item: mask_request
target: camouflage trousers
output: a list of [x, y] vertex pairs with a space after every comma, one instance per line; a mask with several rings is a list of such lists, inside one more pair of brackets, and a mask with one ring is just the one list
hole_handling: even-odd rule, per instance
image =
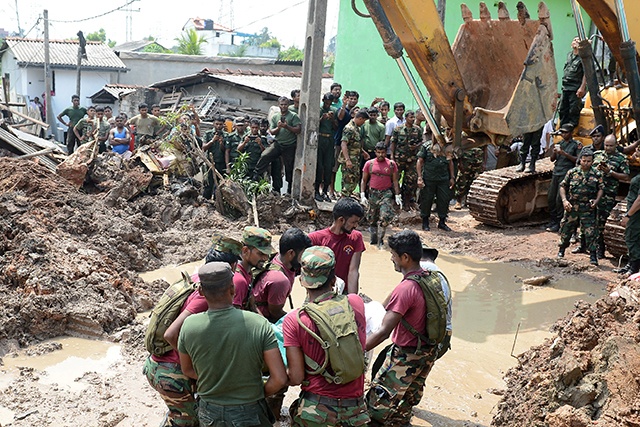
[[367, 216], [369, 222], [371, 226], [376, 227], [378, 224], [382, 227], [386, 227], [393, 218], [395, 214], [393, 206], [394, 201], [393, 198], [393, 193], [392, 189], [382, 190], [369, 189], [369, 208]]
[[630, 217], [625, 230], [625, 242], [627, 246], [628, 250], [629, 260], [640, 260], [640, 216], [636, 213]]
[[478, 176], [482, 171], [483, 164], [481, 162], [479, 165], [471, 164], [473, 165], [458, 170], [458, 172], [454, 188], [455, 192], [455, 197], [458, 198], [463, 197], [467, 195], [473, 182]]
[[360, 171], [360, 156], [351, 156], [350, 159], [352, 163], [352, 167], [347, 169], [346, 163], [342, 162], [341, 164], [342, 168], [342, 187], [341, 194], [346, 197], [351, 196], [355, 191], [360, 181], [361, 176]]
[[369, 414], [373, 421], [388, 427], [409, 425], [412, 414], [412, 408], [419, 403], [422, 397], [426, 379], [434, 363], [432, 352], [436, 350], [434, 346], [430, 352], [416, 354], [394, 345], [388, 351], [384, 362], [372, 382], [366, 396]]
[[198, 413], [198, 407], [196, 399], [194, 395], [195, 391], [195, 381], [183, 374], [178, 363], [159, 363], [148, 357], [143, 367], [143, 374], [146, 376], [149, 383], [160, 395], [169, 409], [169, 413], [164, 427], [176, 426], [174, 427], [196, 427], [199, 425], [197, 413]]
[[404, 206], [408, 206], [408, 204], [415, 201], [418, 187], [417, 183], [418, 173], [417, 175], [416, 161], [410, 162], [405, 162], [397, 161], [398, 171], [399, 174], [403, 173], [401, 187], [401, 193]]
[[588, 204], [582, 204], [572, 203], [573, 206], [571, 211], [565, 213], [560, 226], [560, 247], [568, 247], [570, 243], [570, 238], [576, 231], [579, 225], [585, 235], [586, 243], [586, 247], [589, 252], [597, 250], [597, 240], [598, 234], [596, 226], [596, 211], [590, 208]]
[[[611, 196], [604, 194], [598, 204], [596, 214], [597, 240], [597, 246], [604, 248], [604, 231], [607, 220], [616, 204], [615, 196]], [[580, 229], [580, 235], [581, 241], [585, 241], [586, 236], [584, 231], [582, 227]]]
[[[305, 397], [306, 393], [302, 392], [301, 397], [294, 401], [290, 408], [290, 413], [292, 421], [292, 426], [305, 427], [316, 427], [337, 426], [341, 427], [362, 426], [366, 426], [370, 419], [367, 411], [367, 407], [363, 399], [359, 399], [361, 403], [351, 406], [343, 406], [331, 404], [328, 400], [338, 400], [336, 399], [328, 399], [327, 403], [322, 401], [318, 402], [319, 399], [311, 397]], [[320, 400], [325, 398], [320, 397]]]

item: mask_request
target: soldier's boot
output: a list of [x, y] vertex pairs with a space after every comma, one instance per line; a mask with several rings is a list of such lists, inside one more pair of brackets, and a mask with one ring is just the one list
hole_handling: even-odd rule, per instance
[[377, 226], [370, 226], [370, 234], [371, 238], [370, 239], [370, 243], [371, 245], [375, 245], [378, 244], [378, 230]]
[[627, 273], [629, 276], [638, 273], [640, 270], [640, 260], [632, 260], [634, 261], [630, 261], [629, 265], [630, 265], [629, 271]]
[[426, 231], [430, 231], [429, 217], [422, 217], [422, 230]]
[[382, 247], [384, 244], [384, 239], [386, 232], [386, 226], [381, 226], [380, 229], [381, 229], [378, 243], [379, 247]]
[[585, 253], [587, 252], [586, 245], [586, 238], [582, 233], [580, 237], [580, 244], [570, 252], [574, 254]]
[[595, 251], [590, 251], [590, 264], [593, 265], [598, 265], [598, 262], [597, 251], [593, 250]]
[[535, 173], [536, 171], [535, 164], [537, 160], [538, 156], [538, 153], [534, 153], [533, 151], [535, 150], [531, 150], [531, 157], [528, 170], [527, 169], [527, 173]]
[[630, 260], [627, 264], [622, 267], [618, 268], [614, 268], [612, 271], [615, 273], [622, 275], [629, 274], [627, 273], [632, 269], [631, 262]]
[[439, 222], [438, 227], [440, 229], [448, 232], [453, 230], [446, 224], [446, 223], [444, 218], [441, 218]]
[[597, 255], [599, 259], [606, 259], [605, 252], [604, 236], [598, 236], [598, 238]]
[[559, 248], [559, 250], [557, 256], [559, 258], [564, 258], [565, 254], [565, 251], [568, 246], [569, 245], [561, 245]]
[[518, 172], [524, 172], [525, 168], [526, 161], [526, 157], [524, 157], [521, 161], [519, 165], [517, 167], [515, 171]]

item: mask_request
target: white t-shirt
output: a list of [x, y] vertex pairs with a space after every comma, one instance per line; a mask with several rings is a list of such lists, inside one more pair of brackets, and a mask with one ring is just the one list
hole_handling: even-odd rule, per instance
[[393, 117], [386, 121], [385, 128], [385, 135], [387, 136], [391, 136], [392, 134], [394, 129], [399, 125], [401, 125], [405, 123], [404, 117], [400, 119], [396, 116]]
[[552, 142], [551, 138], [550, 137], [548, 142], [547, 137], [550, 133], [554, 131], [554, 126], [553, 119], [551, 119], [544, 125], [541, 138], [541, 149], [540, 153], [541, 155], [545, 153], [550, 146], [551, 146]]

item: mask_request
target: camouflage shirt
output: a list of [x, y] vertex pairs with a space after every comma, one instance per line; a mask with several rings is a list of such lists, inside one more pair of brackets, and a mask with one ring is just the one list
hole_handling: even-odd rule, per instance
[[391, 139], [395, 146], [395, 160], [400, 163], [409, 163], [416, 162], [418, 151], [422, 145], [422, 129], [418, 126], [413, 126], [410, 128], [404, 125], [398, 125], [393, 131]]
[[225, 139], [225, 149], [230, 150], [230, 163], [234, 163], [238, 157], [239, 153], [237, 149], [240, 143], [244, 136], [245, 135], [241, 135], [236, 131], [226, 134]]
[[460, 161], [463, 165], [464, 169], [475, 170], [482, 167], [484, 162], [484, 152], [483, 148], [478, 147], [474, 147], [464, 151], [460, 157]]
[[580, 167], [576, 167], [568, 171], [561, 185], [565, 188], [567, 199], [572, 204], [577, 203], [582, 205], [584, 204], [588, 204], [590, 200], [595, 199], [599, 190], [604, 189], [604, 184], [601, 173], [592, 167], [587, 172], [583, 172]]
[[[598, 164], [603, 162], [607, 164], [612, 172], [622, 173], [628, 175], [630, 173], [629, 166], [627, 159], [624, 155], [617, 151], [610, 155], [603, 150], [599, 150], [594, 153], [593, 164], [596, 169]], [[619, 183], [617, 179], [611, 176], [603, 176], [604, 186], [604, 194], [606, 195], [615, 197], [617, 194]]]
[[[358, 158], [361, 156], [363, 140], [360, 127], [355, 124], [354, 120], [351, 120], [345, 127], [342, 134], [342, 141], [347, 143], [348, 154], [351, 159]], [[345, 162], [346, 160], [343, 155], [341, 150], [339, 160], [341, 162]]]

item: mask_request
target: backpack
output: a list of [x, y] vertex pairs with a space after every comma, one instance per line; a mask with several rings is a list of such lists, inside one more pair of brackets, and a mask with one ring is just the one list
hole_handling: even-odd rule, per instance
[[[311, 302], [306, 302], [297, 313], [298, 324], [315, 339], [320, 343], [325, 353], [324, 363], [321, 365], [306, 355], [304, 356], [306, 365], [312, 370], [306, 370], [306, 374], [313, 375], [321, 374], [328, 383], [346, 384], [360, 377], [365, 371], [364, 352], [359, 337], [354, 313], [347, 296], [330, 292], [322, 295]], [[319, 336], [304, 324], [300, 318], [300, 311], [305, 311], [317, 327], [319, 332]], [[331, 298], [323, 301], [330, 294]]]
[[179, 315], [184, 304], [187, 299], [197, 288], [197, 283], [192, 282], [191, 278], [184, 272], [182, 272], [182, 279], [176, 282], [166, 289], [159, 301], [152, 310], [150, 316], [150, 321], [145, 336], [145, 346], [148, 352], [157, 356], [162, 355], [172, 349], [171, 345], [164, 339], [164, 335], [168, 328]]
[[423, 344], [429, 347], [436, 347], [432, 360], [436, 360], [443, 356], [450, 348], [450, 340], [451, 336], [446, 328], [447, 310], [450, 299], [446, 298], [442, 287], [442, 283], [438, 275], [428, 271], [424, 271], [405, 277], [419, 284], [425, 298], [426, 304], [426, 335], [419, 333], [413, 326], [408, 323], [404, 317], [401, 320], [402, 325], [411, 333], [418, 338], [417, 352], [420, 352]]

